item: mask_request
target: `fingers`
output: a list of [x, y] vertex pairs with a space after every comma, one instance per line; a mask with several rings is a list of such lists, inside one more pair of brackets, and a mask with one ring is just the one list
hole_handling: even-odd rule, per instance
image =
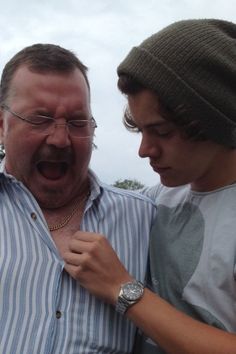
[[116, 253], [109, 244], [105, 237], [102, 235], [90, 233], [80, 232], [76, 232], [71, 238], [68, 245], [69, 251], [63, 254], [63, 258], [65, 262], [71, 265], [78, 266], [83, 266], [83, 269], [93, 269], [97, 264], [102, 264], [103, 256], [112, 252]]
[[80, 231], [78, 231], [74, 233], [73, 238], [74, 239], [83, 241], [88, 242], [92, 242], [97, 241], [103, 238], [105, 238], [104, 235], [96, 233], [90, 232]]
[[108, 242], [106, 238], [102, 235], [93, 233], [83, 232], [79, 231], [74, 234], [71, 238], [69, 242], [69, 250], [78, 254], [87, 253], [95, 254], [101, 250], [108, 247], [112, 246], [108, 246]]
[[111, 303], [115, 303], [120, 286], [121, 283], [128, 281], [131, 277], [120, 261], [116, 253], [108, 241], [105, 236], [98, 234], [78, 231], [72, 236], [69, 243], [69, 251], [64, 253], [63, 257], [65, 262], [65, 270], [84, 287], [94, 295]]
[[65, 267], [64, 265], [66, 271], [75, 279], [81, 281], [79, 282], [83, 282], [84, 276], [85, 278], [87, 274], [92, 272], [94, 267], [89, 254], [88, 253], [80, 254], [68, 252], [64, 254]]
[[64, 252], [63, 258], [66, 263], [71, 265], [78, 266], [82, 263], [81, 260], [80, 254], [77, 253], [67, 252], [65, 254]]
[[84, 250], [85, 252], [87, 248], [91, 247], [92, 244], [96, 244], [96, 242], [101, 242], [102, 239], [104, 239], [106, 238], [102, 235], [94, 233], [89, 232], [77, 231], [71, 236], [70, 241], [70, 245], [71, 250], [78, 247], [85, 248]]

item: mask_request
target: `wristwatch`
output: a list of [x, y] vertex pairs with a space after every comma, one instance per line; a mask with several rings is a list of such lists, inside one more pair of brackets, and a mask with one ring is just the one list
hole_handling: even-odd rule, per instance
[[120, 291], [118, 297], [116, 305], [116, 311], [120, 313], [120, 314], [124, 314], [127, 310], [130, 307], [135, 304], [142, 298], [144, 291], [144, 285], [140, 282], [136, 280], [135, 280], [121, 285]]

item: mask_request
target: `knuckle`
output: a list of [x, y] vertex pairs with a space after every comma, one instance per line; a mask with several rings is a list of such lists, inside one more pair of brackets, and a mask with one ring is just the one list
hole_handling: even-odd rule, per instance
[[82, 271], [82, 267], [80, 266], [79, 266], [73, 271], [73, 275], [72, 275], [74, 279], [79, 279], [80, 281]]
[[81, 267], [87, 267], [91, 264], [92, 260], [93, 259], [92, 254], [88, 253], [86, 253], [83, 255], [83, 259], [81, 263]]

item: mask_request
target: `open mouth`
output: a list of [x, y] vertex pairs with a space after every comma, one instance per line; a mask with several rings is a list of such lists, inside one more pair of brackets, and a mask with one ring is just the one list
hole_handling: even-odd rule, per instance
[[41, 161], [37, 164], [37, 168], [40, 174], [45, 178], [51, 180], [57, 180], [65, 176], [69, 168], [68, 163], [64, 162], [55, 162]]

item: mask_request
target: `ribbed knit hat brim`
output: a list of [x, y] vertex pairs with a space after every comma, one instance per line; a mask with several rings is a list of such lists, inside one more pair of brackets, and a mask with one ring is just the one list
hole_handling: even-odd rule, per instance
[[160, 98], [171, 110], [179, 106], [185, 106], [181, 113], [187, 118], [191, 116], [191, 120], [200, 120], [203, 128], [207, 131], [207, 137], [212, 140], [224, 145], [236, 147], [236, 24], [225, 21], [210, 19], [202, 20], [188, 20], [176, 22], [148, 38], [138, 46], [133, 48], [125, 59], [118, 67], [118, 75], [126, 74], [131, 76], [147, 88], [156, 92]]

